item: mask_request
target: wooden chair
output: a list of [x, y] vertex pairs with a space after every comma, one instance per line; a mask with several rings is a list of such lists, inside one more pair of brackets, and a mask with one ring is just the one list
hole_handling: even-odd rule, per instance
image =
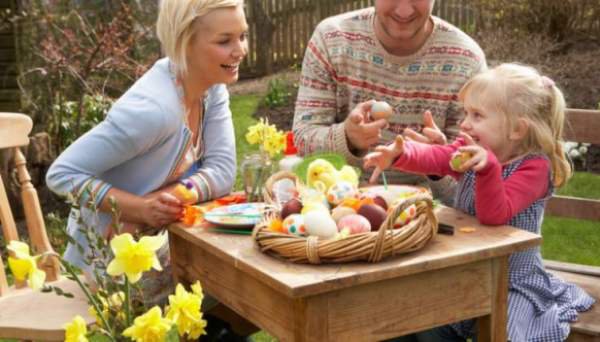
[[[25, 284], [19, 283], [9, 288], [2, 258], [0, 258], [0, 338], [14, 338], [24, 340], [53, 340], [60, 341], [64, 340], [64, 332], [63, 325], [72, 320], [75, 315], [81, 315], [89, 324], [95, 320], [89, 315], [87, 301], [76, 283], [60, 276], [59, 262], [56, 258], [48, 257], [38, 266], [46, 272], [48, 282], [75, 296], [74, 298], [68, 298], [51, 293], [44, 293], [27, 288]], [[36, 190], [32, 185], [30, 177], [26, 167], [26, 161], [19, 147], [26, 146], [29, 142], [28, 135], [32, 128], [32, 121], [27, 115], [13, 113], [0, 113], [0, 149], [4, 150], [8, 149], [13, 153], [20, 187], [31, 248], [36, 254], [53, 251], [48, 239]], [[5, 242], [19, 239], [18, 233], [8, 200], [4, 184], [0, 176], [0, 221]]]
[[[545, 260], [545, 266], [554, 274], [570, 282], [577, 284], [584, 289], [598, 301], [590, 311], [581, 314], [578, 321], [571, 325], [572, 331], [567, 341], [593, 341], [600, 342], [600, 267], [588, 266]], [[600, 234], [600, 199], [587, 199], [564, 196], [553, 196], [547, 205], [545, 215], [579, 219], [590, 220], [598, 223], [598, 234]], [[567, 109], [567, 123], [565, 131], [565, 140], [585, 143], [600, 144], [600, 110]]]

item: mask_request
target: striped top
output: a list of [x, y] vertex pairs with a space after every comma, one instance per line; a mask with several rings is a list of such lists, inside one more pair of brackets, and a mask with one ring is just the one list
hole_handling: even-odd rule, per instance
[[[434, 30], [424, 45], [412, 55], [400, 57], [388, 53], [376, 37], [373, 29], [375, 13], [372, 7], [327, 18], [318, 25], [308, 44], [303, 63], [293, 127], [297, 145], [301, 154], [307, 154], [319, 151], [333, 151], [343, 154], [351, 165], [360, 166], [362, 162], [361, 157], [366, 151], [350, 152], [342, 122], [358, 103], [372, 99], [387, 101], [394, 109], [389, 128], [383, 132], [381, 143], [389, 142], [406, 127], [421, 129], [423, 111], [430, 110], [437, 125], [442, 128], [451, 141], [458, 133], [458, 123], [463, 113], [456, 94], [465, 82], [475, 74], [486, 68], [485, 56], [478, 44], [459, 29], [437, 17], [432, 17]], [[397, 172], [386, 172], [389, 181], [398, 183], [403, 177]]]

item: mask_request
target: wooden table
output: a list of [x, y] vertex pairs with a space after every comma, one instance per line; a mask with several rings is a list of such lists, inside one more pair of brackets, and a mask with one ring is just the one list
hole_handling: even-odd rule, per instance
[[[450, 208], [442, 207], [437, 209], [440, 221], [457, 227], [454, 236], [438, 235], [423, 249], [410, 254], [392, 257], [375, 264], [361, 263], [322, 265], [317, 266], [293, 264], [261, 253], [256, 247], [251, 237], [210, 232], [209, 225], [188, 228], [177, 226], [170, 227], [170, 243], [174, 274], [179, 281], [186, 282], [200, 281], [205, 290], [231, 309], [282, 341], [372, 341], [386, 339], [470, 318], [479, 317], [479, 341], [506, 341], [508, 258], [511, 253], [540, 245], [541, 237], [509, 226], [489, 227], [480, 225], [475, 218]], [[462, 232], [457, 228], [465, 226], [475, 227], [475, 231], [470, 233]]]

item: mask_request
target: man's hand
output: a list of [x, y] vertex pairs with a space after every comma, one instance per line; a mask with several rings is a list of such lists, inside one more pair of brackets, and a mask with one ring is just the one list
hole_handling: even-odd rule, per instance
[[352, 110], [344, 122], [344, 126], [347, 139], [352, 147], [359, 150], [366, 150], [371, 146], [377, 143], [381, 137], [381, 129], [385, 128], [388, 124], [386, 119], [382, 119], [370, 122], [368, 120], [368, 114], [374, 101], [370, 100], [359, 104]]
[[425, 111], [423, 115], [423, 122], [424, 126], [421, 134], [409, 128], [406, 128], [403, 133], [408, 138], [412, 140], [424, 143], [431, 144], [446, 144], [447, 140], [445, 135], [434, 122], [432, 115], [430, 111]]
[[375, 184], [379, 176], [384, 170], [390, 167], [396, 158], [404, 152], [404, 141], [401, 135], [397, 135], [394, 142], [389, 145], [382, 145], [375, 147], [374, 152], [367, 154], [364, 158], [364, 163], [363, 165], [365, 169], [372, 167], [375, 167], [369, 182]]

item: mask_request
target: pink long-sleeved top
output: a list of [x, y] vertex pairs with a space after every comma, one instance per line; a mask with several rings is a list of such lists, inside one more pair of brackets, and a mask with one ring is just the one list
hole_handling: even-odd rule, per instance
[[[502, 178], [502, 166], [492, 151], [488, 150], [488, 163], [484, 169], [476, 173], [475, 200], [476, 215], [481, 224], [494, 225], [508, 224], [510, 219], [539, 199], [546, 196], [549, 187], [550, 167], [549, 160], [541, 155], [537, 158], [531, 158], [524, 160], [515, 172], [505, 179]], [[449, 164], [452, 154], [456, 152], [460, 146], [465, 146], [466, 142], [462, 138], [458, 138], [452, 144], [442, 145], [431, 145], [410, 141], [404, 141], [404, 153], [394, 161], [393, 167], [404, 171], [421, 174], [448, 175], [458, 179], [464, 174], [452, 170]]]

